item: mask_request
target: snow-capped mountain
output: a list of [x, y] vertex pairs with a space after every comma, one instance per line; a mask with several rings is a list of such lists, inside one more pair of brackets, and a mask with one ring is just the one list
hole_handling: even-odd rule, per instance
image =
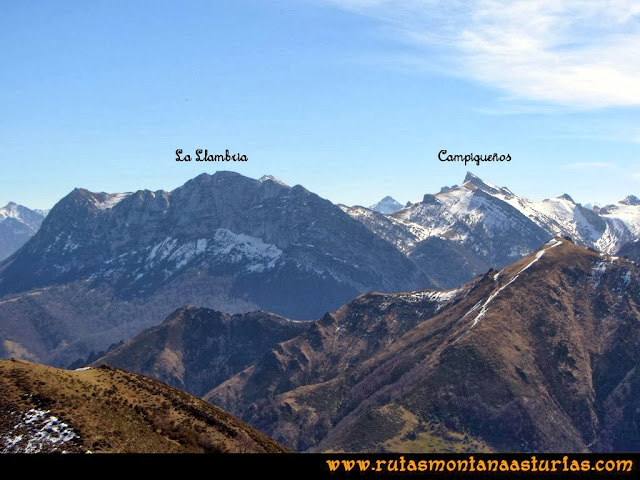
[[403, 208], [402, 204], [401, 204], [391, 197], [387, 196], [375, 204], [369, 207], [370, 210], [376, 211], [385, 214], [389, 214], [394, 212]]
[[608, 254], [613, 254], [624, 244], [640, 236], [640, 201], [632, 195], [622, 200], [617, 204], [591, 210], [575, 202], [568, 194], [564, 194], [557, 198], [538, 201], [532, 201], [516, 195], [507, 188], [500, 188], [483, 181], [469, 173], [465, 182], [469, 182], [486, 192], [508, 203], [513, 206], [550, 234], [554, 236], [569, 236], [578, 244], [587, 246]]
[[631, 195], [617, 204], [591, 210], [576, 203], [567, 193], [557, 198], [534, 201], [516, 195], [507, 188], [495, 186], [468, 172], [462, 185], [444, 188], [435, 195], [426, 194], [422, 201], [387, 215], [361, 207], [341, 207], [346, 212], [383, 238], [394, 244], [443, 287], [453, 287], [493, 267], [502, 267], [533, 251], [553, 236], [570, 237], [577, 243], [611, 254], [615, 253], [622, 245], [640, 236], [640, 201]]
[[[234, 313], [262, 309], [299, 319], [312, 319], [367, 290], [394, 291], [434, 284], [398, 250], [332, 204], [298, 185], [291, 187], [266, 176], [257, 181], [232, 172], [200, 175], [171, 192], [147, 190], [120, 194], [96, 193], [77, 188], [55, 205], [37, 233], [20, 251], [0, 265], [0, 295], [11, 295], [13, 302], [0, 303], [0, 325], [12, 333], [11, 343], [4, 345], [4, 357], [25, 348], [36, 359], [48, 361], [53, 351], [60, 362], [87, 357], [91, 350], [103, 350], [110, 345], [162, 320], [175, 309], [188, 303]], [[90, 338], [89, 344], [73, 345], [73, 341], [83, 342]], [[39, 321], [43, 310], [48, 322]]]
[[534, 250], [549, 239], [551, 235], [511, 205], [492, 194], [490, 188], [478, 188], [476, 177], [468, 176], [462, 186], [443, 189], [435, 195], [426, 194], [422, 200], [387, 216], [362, 207], [342, 207], [344, 211], [356, 218], [381, 237], [394, 244], [442, 287], [453, 287], [465, 282], [493, 267], [500, 267], [513, 262]]
[[10, 201], [5, 207], [0, 208], [0, 261], [8, 257], [26, 243], [28, 239], [32, 237], [39, 228], [48, 211], [38, 210], [33, 210]]

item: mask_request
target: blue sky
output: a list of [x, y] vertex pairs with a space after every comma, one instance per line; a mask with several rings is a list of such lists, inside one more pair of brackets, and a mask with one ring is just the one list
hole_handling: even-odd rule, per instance
[[[629, 194], [640, 194], [640, 5], [634, 1], [452, 0], [310, 0], [157, 2], [99, 1], [3, 2], [0, 8], [0, 90], [2, 97], [0, 116], [0, 205], [13, 201], [35, 208], [48, 208], [76, 186], [96, 191], [172, 190], [203, 171], [232, 170], [254, 178], [271, 173], [291, 185], [299, 184], [336, 203], [369, 205], [390, 194], [402, 203], [462, 181], [467, 171], [534, 200], [570, 193], [577, 202], [611, 203]], [[200, 148], [222, 154], [226, 149], [249, 156], [248, 163], [175, 162], [176, 148], [188, 153]], [[484, 163], [479, 166], [439, 162], [437, 153], [443, 149], [455, 154], [511, 154], [510, 163]]]

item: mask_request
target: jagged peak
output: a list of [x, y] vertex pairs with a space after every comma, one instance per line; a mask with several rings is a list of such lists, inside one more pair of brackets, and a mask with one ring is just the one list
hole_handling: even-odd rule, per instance
[[565, 200], [572, 202], [573, 203], [575, 203], [571, 196], [565, 193], [557, 198]]
[[121, 201], [133, 194], [132, 192], [118, 193], [94, 192], [88, 190], [84, 188], [76, 187], [63, 199], [70, 198], [80, 198], [99, 210], [106, 210], [112, 208]]
[[272, 175], [265, 174], [257, 180], [261, 181], [259, 182], [271, 181], [275, 183], [284, 187], [291, 188], [286, 183], [279, 179], [279, 178]]
[[467, 172], [462, 186], [468, 189], [473, 190], [477, 188], [487, 193], [492, 194], [496, 194], [500, 192], [500, 188], [490, 183], [483, 180], [470, 172]]
[[630, 195], [619, 201], [618, 203], [625, 205], [633, 206], [637, 206], [640, 205], [640, 199], [633, 195]]
[[482, 181], [479, 177], [468, 171], [464, 179], [463, 183], [469, 182], [473, 182], [479, 180], [481, 183]]
[[384, 214], [389, 214], [394, 212], [403, 208], [402, 204], [401, 204], [392, 197], [390, 196], [385, 196], [384, 198], [375, 204], [370, 206], [369, 209], [372, 210], [377, 211]]

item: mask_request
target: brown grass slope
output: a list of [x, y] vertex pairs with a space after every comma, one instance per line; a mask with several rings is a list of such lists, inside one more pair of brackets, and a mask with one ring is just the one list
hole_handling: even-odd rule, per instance
[[242, 314], [231, 315], [210, 309], [187, 306], [176, 310], [161, 324], [146, 330], [94, 362], [95, 365], [107, 364], [152, 377], [197, 395], [202, 395], [235, 374], [246, 368], [279, 343], [299, 335], [309, 327], [310, 323], [290, 320], [271, 313], [261, 311]]
[[[624, 259], [602, 255], [560, 238], [542, 247], [538, 252], [498, 272], [492, 270], [464, 287], [460, 293], [436, 314], [419, 319], [418, 315], [389, 304], [382, 317], [414, 325], [396, 338], [381, 334], [377, 339], [383, 347], [354, 358], [352, 344], [363, 341], [357, 327], [337, 315], [328, 316], [318, 324], [315, 342], [307, 334], [281, 344], [261, 361], [214, 389], [206, 397], [295, 449], [358, 451], [640, 451], [640, 433], [636, 427], [640, 410], [640, 348], [640, 270], [637, 264]], [[351, 318], [358, 316], [358, 306], [351, 304]], [[297, 367], [303, 357], [313, 366]], [[343, 341], [339, 349], [331, 346]]]
[[[0, 451], [16, 452], [28, 450], [38, 441], [41, 447], [34, 451], [157, 453], [188, 452], [284, 452], [285, 448], [243, 422], [212, 405], [184, 392], [152, 379], [107, 366], [81, 371], [62, 370], [21, 360], [0, 360]], [[29, 413], [39, 412], [46, 417], [55, 417], [74, 431], [67, 442], [50, 443], [40, 441], [43, 434], [56, 439], [55, 426], [41, 424], [38, 428]]]

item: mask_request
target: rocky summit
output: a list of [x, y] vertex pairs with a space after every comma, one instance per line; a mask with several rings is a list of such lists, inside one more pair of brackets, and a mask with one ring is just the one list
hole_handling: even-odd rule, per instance
[[314, 319], [367, 290], [393, 291], [433, 284], [430, 279], [397, 249], [331, 203], [300, 186], [289, 187], [271, 176], [257, 181], [232, 172], [200, 175], [171, 192], [142, 190], [134, 193], [108, 194], [76, 189], [55, 205], [36, 234], [14, 255], [0, 264], [0, 356], [11, 356], [60, 365], [88, 356], [160, 322], [176, 308], [191, 304], [232, 313], [266, 310], [297, 319]]

